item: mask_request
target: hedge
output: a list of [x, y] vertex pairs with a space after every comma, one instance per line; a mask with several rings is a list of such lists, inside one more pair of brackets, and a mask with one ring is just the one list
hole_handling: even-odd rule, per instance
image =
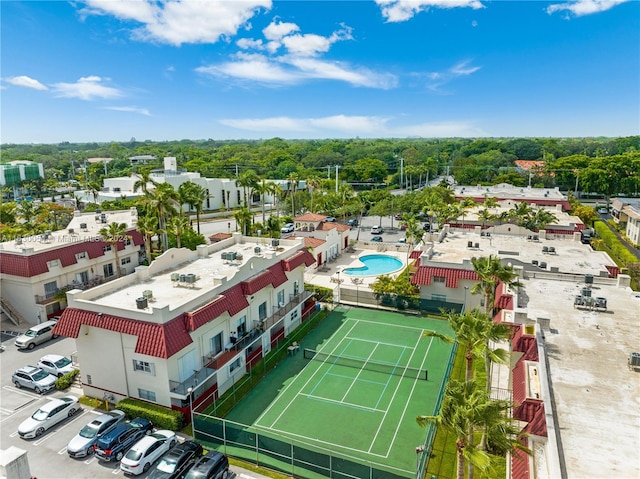
[[638, 260], [622, 243], [618, 238], [608, 227], [603, 221], [596, 221], [594, 224], [594, 228], [597, 234], [603, 241], [620, 262], [626, 266], [638, 262]]
[[133, 398], [125, 398], [117, 403], [116, 408], [125, 412], [127, 416], [131, 418], [140, 417], [148, 419], [159, 429], [168, 429], [176, 431], [182, 429], [185, 423], [185, 419], [182, 412], [170, 409]]
[[77, 369], [74, 370], [62, 376], [56, 380], [55, 385], [57, 390], [65, 390], [71, 386], [75, 380], [76, 376], [81, 372]]

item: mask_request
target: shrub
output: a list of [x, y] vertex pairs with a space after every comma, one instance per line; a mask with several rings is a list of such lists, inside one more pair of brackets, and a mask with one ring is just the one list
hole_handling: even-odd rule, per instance
[[55, 385], [56, 385], [56, 389], [60, 390], [64, 390], [68, 389], [75, 380], [76, 376], [81, 372], [77, 369], [76, 369], [68, 373], [57, 379]]
[[126, 398], [117, 403], [116, 407], [126, 413], [129, 418], [140, 417], [150, 420], [157, 428], [161, 429], [180, 430], [186, 422], [182, 412], [170, 409], [165, 407], [152, 404], [133, 398]]
[[638, 262], [637, 258], [627, 249], [612, 231], [608, 228], [606, 224], [600, 221], [594, 223], [594, 228], [597, 234], [611, 251], [613, 255], [617, 258], [619, 262], [626, 266]]

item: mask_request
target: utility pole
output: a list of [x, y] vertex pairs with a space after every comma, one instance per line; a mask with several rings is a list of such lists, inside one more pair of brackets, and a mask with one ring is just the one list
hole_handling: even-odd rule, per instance
[[330, 179], [330, 174], [331, 166], [329, 165], [327, 165], [327, 170], [328, 168], [327, 175], [327, 179]]
[[235, 176], [238, 177], [238, 164], [236, 164], [235, 167]]
[[338, 172], [341, 167], [340, 165], [335, 165], [335, 192], [338, 193]]
[[402, 190], [403, 186], [403, 168], [404, 158], [401, 157], [400, 160], [400, 187]]

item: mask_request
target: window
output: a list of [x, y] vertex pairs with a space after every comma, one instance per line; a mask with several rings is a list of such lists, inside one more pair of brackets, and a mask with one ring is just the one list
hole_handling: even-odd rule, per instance
[[295, 295], [299, 294], [299, 283], [296, 281], [295, 280], [293, 287], [293, 294]]
[[52, 298], [57, 294], [58, 290], [57, 283], [58, 282], [55, 281], [47, 283], [44, 284], [45, 298], [50, 299], [48, 298]]
[[121, 265], [131, 264], [131, 257], [126, 257], [121, 260]]
[[242, 356], [239, 356], [236, 360], [232, 361], [229, 365], [229, 372], [231, 373], [242, 366]]
[[130, 237], [127, 237], [126, 241], [125, 242], [125, 246], [130, 246], [132, 243], [132, 241]]
[[156, 402], [156, 396], [155, 392], [139, 388], [138, 391], [139, 398], [142, 399], [154, 402]]
[[89, 279], [89, 275], [88, 271], [82, 271], [84, 272], [76, 273], [76, 282], [79, 283], [88, 283]]
[[87, 258], [87, 254], [86, 252], [76, 253], [76, 259], [78, 260]]
[[103, 246], [103, 253], [104, 253], [108, 252], [112, 250], [112, 246], [109, 244]]
[[246, 323], [246, 315], [239, 318], [237, 325], [237, 337], [239, 338], [243, 336], [247, 332]]
[[263, 302], [263, 303], [259, 305], [259, 319], [260, 321], [264, 321], [267, 317], [267, 306], [266, 302]]
[[110, 263], [103, 265], [104, 278], [109, 277], [110, 277], [114, 275], [113, 264], [111, 263]]
[[446, 295], [434, 294], [432, 294], [432, 300], [446, 302]]
[[145, 373], [154, 374], [154, 365], [155, 364], [144, 361], [137, 360], [133, 360], [134, 370], [134, 371], [145, 372]]
[[52, 260], [47, 262], [47, 267], [50, 269], [61, 266], [60, 265], [60, 262], [57, 258], [56, 260]]
[[284, 289], [279, 291], [278, 290], [277, 298], [278, 306], [283, 308], [285, 299]]
[[211, 354], [215, 355], [221, 352], [222, 351], [223, 343], [222, 336], [223, 338], [223, 334], [222, 332], [210, 338], [210, 348]]
[[436, 283], [444, 283], [446, 282], [446, 278], [443, 276], [434, 276], [433, 278], [433, 282]]

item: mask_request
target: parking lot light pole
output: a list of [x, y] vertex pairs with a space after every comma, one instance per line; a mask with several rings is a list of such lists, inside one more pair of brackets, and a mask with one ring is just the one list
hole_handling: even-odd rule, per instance
[[192, 434], [192, 436], [195, 440], [195, 430], [193, 413], [193, 409], [192, 398], [193, 388], [189, 387], [187, 391], [189, 396], [189, 405], [190, 415]]

